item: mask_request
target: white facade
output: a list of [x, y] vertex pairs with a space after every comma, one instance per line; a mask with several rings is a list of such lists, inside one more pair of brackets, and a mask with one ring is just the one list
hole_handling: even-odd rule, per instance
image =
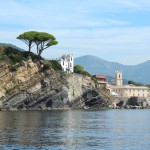
[[63, 69], [63, 71], [69, 73], [73, 73], [74, 71], [74, 61], [73, 54], [68, 54], [66, 55], [62, 55], [62, 57], [60, 57], [58, 61], [61, 65]]

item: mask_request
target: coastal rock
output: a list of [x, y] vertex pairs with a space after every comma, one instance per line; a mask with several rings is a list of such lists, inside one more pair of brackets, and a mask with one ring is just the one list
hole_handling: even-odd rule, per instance
[[0, 87], [1, 88], [5, 86], [5, 90], [1, 90], [0, 95], [0, 104], [1, 110], [39, 110], [62, 109], [76, 109], [83, 108], [87, 105], [87, 108], [102, 108], [107, 106], [108, 99], [101, 95], [99, 91], [95, 87], [95, 83], [88, 77], [82, 75], [74, 74], [67, 74], [62, 77], [55, 71], [51, 68], [45, 72], [40, 72], [40, 68], [38, 68], [39, 64], [29, 61], [25, 62], [18, 68], [16, 72], [11, 72], [11, 74], [4, 72], [5, 76], [3, 78], [2, 83]]
[[145, 99], [145, 98], [132, 97], [130, 98], [116, 98], [116, 100], [114, 101], [112, 105], [110, 105], [110, 108], [116, 109], [120, 108], [119, 109], [123, 108], [128, 109], [139, 109], [144, 108], [142, 109], [149, 108], [150, 108], [150, 100], [149, 98]]

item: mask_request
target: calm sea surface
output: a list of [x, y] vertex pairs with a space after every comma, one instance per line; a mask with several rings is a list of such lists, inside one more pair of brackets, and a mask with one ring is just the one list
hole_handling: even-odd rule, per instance
[[140, 150], [150, 150], [150, 110], [103, 110], [99, 111], [81, 110], [68, 110], [66, 111], [29, 111], [7, 112], [0, 112], [0, 150], [10, 150], [28, 150], [26, 149], [33, 150], [38, 150], [42, 149], [47, 150], [72, 150], [76, 149], [83, 150]]

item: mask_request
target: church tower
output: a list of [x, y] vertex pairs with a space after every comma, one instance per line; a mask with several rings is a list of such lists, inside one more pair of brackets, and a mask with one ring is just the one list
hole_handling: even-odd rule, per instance
[[122, 71], [116, 71], [115, 76], [116, 86], [121, 86], [123, 82], [122, 77]]

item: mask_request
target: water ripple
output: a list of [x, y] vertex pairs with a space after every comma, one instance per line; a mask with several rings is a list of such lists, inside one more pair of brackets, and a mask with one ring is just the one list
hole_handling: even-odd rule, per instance
[[0, 112], [0, 149], [13, 150], [28, 150], [26, 149], [35, 150], [40, 149], [61, 150], [72, 150], [76, 149], [87, 150], [97, 150], [101, 149], [108, 150], [121, 150], [119, 149], [128, 150], [149, 150], [150, 146], [150, 110], [103, 110], [99, 111], [77, 110], [69, 110], [65, 111], [29, 111], [7, 112]]

